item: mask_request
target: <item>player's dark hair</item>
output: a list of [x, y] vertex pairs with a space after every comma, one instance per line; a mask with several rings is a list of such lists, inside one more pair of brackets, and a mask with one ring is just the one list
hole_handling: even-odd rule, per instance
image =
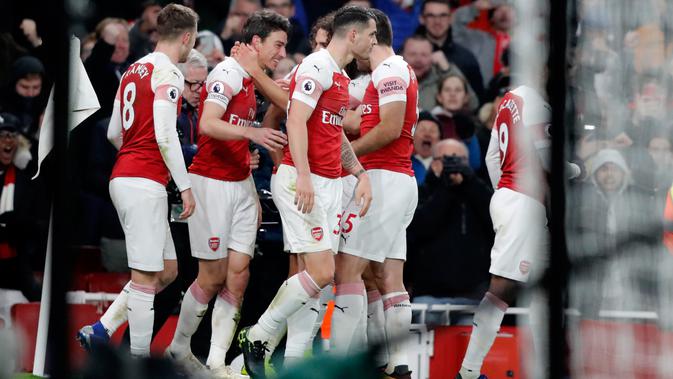
[[193, 10], [185, 6], [171, 3], [162, 9], [159, 13], [157, 19], [157, 32], [160, 40], [168, 40], [176, 38], [183, 34], [183, 33], [196, 30], [199, 17]]
[[376, 23], [377, 33], [376, 31], [377, 44], [388, 47], [392, 46], [393, 33], [391, 23], [388, 17], [385, 13], [378, 9], [369, 9], [374, 14]]
[[333, 34], [343, 36], [350, 25], [357, 25], [361, 28], [363, 28], [368, 24], [369, 20], [376, 20], [374, 14], [368, 9], [357, 6], [345, 6], [336, 11], [334, 15], [333, 28]]
[[282, 31], [289, 35], [290, 25], [288, 19], [275, 12], [268, 9], [264, 9], [255, 12], [251, 15], [243, 26], [242, 37], [242, 42], [250, 44], [254, 36], [258, 36], [263, 40], [269, 36], [273, 32], [278, 31]]
[[319, 18], [318, 18], [311, 28], [308, 39], [312, 49], [315, 49], [316, 44], [315, 40], [318, 30], [322, 29], [327, 32], [327, 43], [328, 45], [332, 37], [333, 31], [333, 26], [334, 16], [335, 12], [331, 12]]
[[451, 8], [451, 1], [449, 0], [425, 0], [422, 5], [421, 10], [421, 15], [424, 13], [426, 8], [427, 4], [434, 3], [436, 3], [448, 6], [450, 10]]

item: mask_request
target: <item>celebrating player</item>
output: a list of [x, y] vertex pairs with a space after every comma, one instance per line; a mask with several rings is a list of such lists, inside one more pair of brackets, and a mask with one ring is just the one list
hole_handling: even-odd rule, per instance
[[[269, 150], [279, 150], [287, 143], [286, 137], [282, 132], [266, 128], [252, 128], [256, 112], [255, 88], [251, 77], [234, 58], [227, 58], [213, 69], [206, 82], [207, 97], [202, 97], [203, 104], [199, 123], [200, 137], [198, 151], [189, 169], [196, 202], [196, 213], [189, 221], [190, 242], [193, 256], [199, 259], [199, 275], [184, 296], [177, 328], [172, 342], [168, 349], [169, 354], [178, 361], [195, 361], [190, 348], [191, 339], [208, 307], [209, 301], [217, 294], [213, 312], [211, 344], [207, 364], [216, 376], [228, 377], [233, 373], [225, 364], [225, 357], [236, 329], [241, 303], [249, 278], [249, 263], [253, 256], [258, 220], [258, 199], [250, 172], [249, 139]], [[257, 51], [257, 65], [263, 69], [273, 69], [286, 54], [285, 49], [290, 24], [287, 19], [269, 10], [254, 12], [243, 27], [243, 42]]]
[[195, 42], [198, 17], [191, 9], [180, 5], [170, 4], [159, 13], [157, 31], [159, 38], [155, 51], [132, 64], [121, 78], [108, 130], [108, 138], [119, 150], [110, 183], [110, 195], [124, 229], [131, 280], [96, 325], [83, 327], [78, 334], [78, 339], [87, 348], [97, 341], [108, 341], [110, 330], [115, 330], [124, 319], [127, 311], [130, 333], [130, 351], [133, 356], [149, 356], [154, 316], [153, 304], [155, 294], [173, 281], [177, 273], [176, 255], [168, 224], [168, 205], [165, 187], [171, 176], [181, 193], [183, 208], [180, 218], [188, 218], [194, 211], [195, 205], [175, 125], [185, 78], [174, 64], [185, 62]]
[[382, 11], [372, 10], [376, 17], [377, 29], [377, 45], [373, 48], [369, 61], [372, 68], [372, 79], [367, 88], [362, 103], [362, 121], [360, 127], [361, 136], [352, 143], [353, 149], [371, 178], [372, 195], [376, 199], [366, 216], [358, 215], [358, 203], [353, 198], [347, 205], [341, 219], [340, 253], [336, 259], [336, 285], [337, 289], [333, 319], [333, 340], [338, 351], [345, 352], [363, 347], [353, 344], [358, 321], [367, 307], [367, 299], [362, 274], [371, 262], [378, 289], [382, 295], [389, 356], [386, 374], [394, 378], [410, 378], [408, 357], [403, 345], [411, 324], [411, 306], [402, 279], [403, 267], [406, 256], [406, 228], [412, 220], [418, 199], [417, 188], [410, 159], [413, 148], [413, 133], [417, 118], [418, 83], [412, 68], [399, 56], [395, 55], [392, 48], [392, 28], [388, 18]]
[[368, 175], [357, 160], [342, 130], [343, 117], [348, 106], [348, 79], [342, 72], [344, 66], [354, 58], [367, 59], [376, 40], [376, 27], [373, 15], [369, 11], [359, 7], [344, 7], [335, 13], [333, 25], [333, 36], [327, 48], [307, 56], [294, 74], [290, 86], [290, 101], [287, 124], [289, 147], [277, 172], [272, 190], [274, 201], [279, 209], [290, 250], [303, 255], [306, 269], [290, 278], [282, 285], [272, 303], [254, 326], [242, 330], [239, 336], [248, 373], [254, 377], [265, 377], [264, 364], [266, 345], [271, 338], [281, 332], [284, 321], [298, 311], [309, 299], [317, 297], [321, 289], [332, 281], [334, 274], [334, 254], [337, 250], [339, 234], [338, 217], [341, 206], [341, 164], [359, 179], [355, 195], [360, 215], [366, 214], [371, 201], [371, 192]]
[[[475, 311], [469, 346], [456, 379], [477, 379], [485, 357], [493, 343], [507, 308], [514, 299], [520, 284], [527, 281], [531, 273], [539, 273], [546, 263], [545, 253], [548, 249], [548, 234], [544, 202], [547, 188], [546, 174], [550, 173], [550, 126], [551, 108], [537, 92], [530, 87], [520, 86], [505, 95], [499, 105], [486, 157], [486, 162], [491, 181], [497, 188], [492, 198], [490, 206], [491, 216], [496, 235], [491, 253], [490, 272], [492, 276], [489, 289]], [[581, 171], [577, 164], [567, 163], [570, 179], [578, 176]]]

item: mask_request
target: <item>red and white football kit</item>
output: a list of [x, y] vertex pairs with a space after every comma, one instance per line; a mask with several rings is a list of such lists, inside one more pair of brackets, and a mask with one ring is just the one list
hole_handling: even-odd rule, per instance
[[163, 271], [163, 259], [176, 259], [175, 251], [169, 228], [166, 186], [170, 174], [181, 192], [189, 188], [191, 184], [187, 174], [175, 125], [184, 83], [183, 75], [164, 53], [154, 52], [133, 63], [122, 76], [115, 100], [113, 111], [108, 129], [108, 137], [120, 149], [112, 172], [110, 184], [110, 195], [121, 222], [125, 235], [129, 268], [153, 272]]
[[361, 126], [361, 135], [365, 135], [380, 124], [380, 106], [395, 102], [404, 102], [406, 106], [402, 130], [399, 138], [380, 149], [359, 158], [370, 177], [373, 201], [366, 216], [358, 217], [360, 206], [351, 200], [346, 207], [341, 219], [341, 237], [339, 251], [382, 263], [386, 258], [406, 260], [406, 228], [412, 220], [418, 201], [417, 185], [415, 180], [410, 158], [413, 150], [413, 135], [418, 116], [418, 83], [413, 70], [400, 56], [390, 56], [373, 70], [372, 79], [367, 88], [361, 106], [363, 110]]
[[[258, 219], [256, 190], [250, 172], [249, 140], [219, 140], [202, 135], [199, 139], [198, 150], [189, 169], [196, 205], [194, 215], [188, 219], [191, 249], [194, 257], [204, 259], [219, 259], [227, 257], [229, 249], [253, 256]], [[225, 111], [221, 119], [231, 125], [226, 127], [250, 127], [255, 120], [256, 110], [256, 102], [254, 86], [251, 78], [235, 59], [229, 57], [217, 65], [208, 76], [201, 98], [200, 113], [206, 103], [222, 107]]]
[[336, 253], [338, 246], [338, 218], [341, 208], [341, 165], [342, 121], [348, 106], [349, 97], [348, 92], [349, 79], [342, 71], [328, 51], [323, 49], [306, 57], [297, 69], [291, 81], [289, 111], [296, 100], [313, 108], [313, 112], [307, 122], [308, 144], [308, 159], [315, 196], [313, 209], [310, 213], [302, 214], [294, 203], [297, 173], [288, 147], [286, 147], [282, 163], [278, 169], [272, 187], [274, 202], [279, 210], [290, 251], [297, 253], [306, 253], [330, 250]]
[[499, 105], [486, 158], [489, 174], [497, 189], [492, 198], [490, 205], [490, 211], [494, 229], [496, 234], [491, 254], [490, 273], [510, 279], [523, 282], [527, 281], [531, 271], [539, 272], [547, 262], [548, 236], [546, 213], [543, 203], [547, 188], [547, 184], [541, 158], [538, 153], [539, 149], [547, 148], [550, 144], [549, 128], [551, 116], [550, 106], [532, 88], [520, 86], [505, 95]]

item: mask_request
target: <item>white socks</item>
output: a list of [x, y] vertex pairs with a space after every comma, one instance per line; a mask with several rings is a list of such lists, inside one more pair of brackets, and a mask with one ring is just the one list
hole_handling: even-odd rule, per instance
[[224, 365], [227, 352], [232, 342], [237, 325], [240, 318], [240, 310], [241, 300], [234, 296], [225, 286], [219, 293], [214, 305], [212, 316], [212, 326], [211, 343], [209, 353], [207, 360], [207, 365], [211, 370]]
[[408, 355], [404, 348], [404, 345], [410, 333], [411, 319], [411, 307], [408, 292], [393, 292], [384, 295], [382, 298], [384, 306], [385, 324], [385, 329], [389, 356], [388, 365], [386, 372], [391, 373], [396, 366], [409, 364], [408, 359]]
[[130, 280], [122, 290], [100, 319], [100, 321], [110, 336], [126, 321], [128, 320], [128, 301], [131, 282]]
[[153, 306], [155, 291], [155, 287], [130, 282], [127, 307], [130, 336], [130, 351], [132, 355], [144, 357], [149, 356], [151, 340], [153, 329], [154, 310]]
[[200, 323], [208, 308], [208, 304], [211, 298], [207, 296], [195, 280], [186, 292], [182, 301], [178, 322], [173, 339], [169, 347], [170, 351], [174, 357], [179, 359], [184, 357], [191, 352], [191, 338], [198, 328]]
[[364, 283], [362, 281], [355, 283], [344, 283], [336, 285], [336, 290], [335, 305], [332, 317], [332, 322], [330, 346], [337, 354], [346, 354], [356, 348], [353, 343], [355, 331], [362, 317], [365, 306], [364, 290], [365, 291]]
[[319, 296], [319, 312], [312, 331], [312, 336], [315, 337], [318, 332], [321, 328], [324, 318], [325, 313], [326, 314], [327, 308], [329, 301], [334, 301], [334, 287], [331, 283], [322, 289]]
[[482, 364], [495, 339], [508, 306], [505, 302], [489, 292], [487, 292], [477, 308], [473, 321], [473, 327], [467, 351], [462, 364], [461, 371], [461, 376], [465, 379], [477, 378], [480, 374]]
[[388, 363], [388, 355], [386, 343], [385, 328], [385, 319], [383, 302], [380, 292], [377, 290], [367, 291], [367, 299], [368, 303], [367, 308], [367, 338], [369, 346], [378, 345], [380, 346], [375, 356], [375, 363], [378, 368]]
[[313, 327], [307, 328], [308, 325], [313, 326], [319, 314], [319, 295], [317, 292], [314, 296], [307, 300], [305, 304], [296, 312], [287, 319], [287, 338], [284, 357], [285, 357], [285, 366], [288, 367], [293, 363], [304, 358], [304, 355], [313, 340]]
[[363, 285], [362, 299], [363, 297], [363, 305], [359, 320], [354, 332], [350, 347], [351, 352], [362, 351], [366, 350], [367, 346], [367, 317], [368, 313], [367, 304], [367, 292], [365, 287]]
[[283, 325], [289, 317], [300, 309], [308, 299], [319, 293], [320, 288], [305, 270], [288, 279], [282, 284], [273, 300], [267, 309], [254, 326], [249, 331], [248, 338], [252, 341], [268, 341], [275, 335], [283, 331]]

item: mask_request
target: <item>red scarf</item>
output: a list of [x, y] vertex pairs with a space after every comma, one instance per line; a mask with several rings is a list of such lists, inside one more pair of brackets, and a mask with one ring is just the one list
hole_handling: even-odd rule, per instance
[[[5, 173], [4, 181], [1, 195], [0, 196], [0, 214], [10, 211], [13, 211], [14, 201], [14, 194], [16, 174], [14, 165], [10, 163]], [[0, 259], [7, 259], [17, 257], [16, 249], [7, 242], [0, 242]]]

